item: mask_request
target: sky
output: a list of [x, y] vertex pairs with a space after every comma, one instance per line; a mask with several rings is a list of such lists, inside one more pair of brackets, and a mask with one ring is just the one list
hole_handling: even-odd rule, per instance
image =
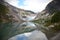
[[34, 11], [32, 12], [42, 12], [40, 11], [44, 10], [48, 3], [52, 1], [53, 0], [4, 0], [7, 2], [14, 6], [15, 6], [22, 9]]

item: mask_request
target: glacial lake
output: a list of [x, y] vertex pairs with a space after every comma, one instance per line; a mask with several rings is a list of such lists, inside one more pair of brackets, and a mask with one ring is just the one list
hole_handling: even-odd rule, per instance
[[49, 28], [48, 30], [48, 28], [43, 26], [42, 24], [31, 22], [21, 22], [23, 23], [17, 22], [13, 22], [15, 23], [5, 23], [1, 24], [1, 28], [0, 29], [1, 31], [0, 32], [1, 40], [49, 40], [49, 37], [50, 39], [53, 35], [54, 37], [54, 32], [52, 30], [51, 32]]

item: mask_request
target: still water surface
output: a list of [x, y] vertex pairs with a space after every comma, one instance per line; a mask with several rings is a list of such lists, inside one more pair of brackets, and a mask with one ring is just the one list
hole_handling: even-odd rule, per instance
[[[42, 30], [45, 30], [43, 26], [39, 25], [37, 23], [33, 23], [33, 22], [23, 22], [23, 23], [19, 23], [19, 22], [17, 23], [16, 21], [15, 23], [5, 23], [5, 24], [1, 25], [3, 27], [3, 29], [1, 29], [1, 35], [3, 39], [2, 40], [48, 40], [45, 34], [43, 33]], [[39, 27], [40, 26], [40, 27]], [[39, 29], [38, 28], [39, 28]], [[41, 30], [40, 30], [41, 29]]]

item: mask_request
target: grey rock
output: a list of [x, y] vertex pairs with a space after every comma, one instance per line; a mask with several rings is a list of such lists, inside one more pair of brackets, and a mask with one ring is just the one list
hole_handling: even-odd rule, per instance
[[54, 0], [48, 4], [46, 8], [47, 12], [51, 14], [55, 11], [53, 10], [59, 10], [60, 12], [60, 0]]

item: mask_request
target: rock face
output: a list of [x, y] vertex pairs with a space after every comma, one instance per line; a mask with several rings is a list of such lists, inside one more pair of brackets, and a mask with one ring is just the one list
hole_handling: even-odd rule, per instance
[[50, 14], [54, 12], [54, 10], [59, 10], [60, 12], [60, 0], [54, 0], [48, 4], [46, 8], [47, 12], [51, 13]]
[[50, 39], [48, 40], [60, 40], [60, 32], [58, 33], [53, 37]]
[[20, 13], [20, 18], [25, 21], [31, 21], [35, 19], [36, 15], [37, 14], [31, 11], [25, 10], [21, 10]]
[[36, 18], [35, 19], [35, 20], [39, 19], [43, 19], [48, 18], [46, 17], [50, 14], [47, 12], [45, 11], [47, 10], [44, 10], [38, 13]]
[[[49, 14], [52, 14], [56, 11], [54, 10], [60, 11], [60, 0], [54, 0], [48, 4], [46, 8], [46, 9]], [[56, 36], [51, 37], [49, 40], [60, 40], [60, 32], [56, 32], [58, 33], [54, 35]]]
[[3, 0], [0, 0], [0, 4], [4, 2]]
[[7, 15], [12, 15], [13, 16], [13, 20], [17, 21], [21, 21], [22, 20], [21, 17], [22, 19], [21, 14], [22, 16], [24, 12], [24, 16], [27, 12], [27, 15], [30, 15], [35, 16], [36, 14], [35, 13], [31, 11], [18, 8], [13, 6], [6, 2], [4, 2], [4, 5], [7, 6], [8, 10], [9, 8], [9, 14]]
[[20, 17], [19, 16], [19, 11], [21, 10], [13, 6], [6, 2], [4, 2], [4, 4], [9, 10], [9, 14], [6, 15], [13, 16], [13, 20], [15, 21], [19, 21]]

